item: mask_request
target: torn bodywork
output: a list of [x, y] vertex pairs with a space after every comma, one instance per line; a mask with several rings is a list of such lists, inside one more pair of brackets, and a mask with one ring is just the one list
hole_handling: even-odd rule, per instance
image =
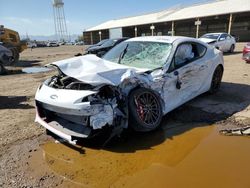
[[[51, 132], [57, 130], [61, 131], [60, 136], [74, 144], [77, 139], [73, 138], [87, 138], [92, 136], [92, 132], [95, 130], [101, 129], [106, 126], [120, 126], [120, 131], [127, 126], [127, 116], [124, 110], [126, 110], [125, 105], [125, 100], [119, 90], [114, 87], [105, 85], [99, 86], [93, 86], [86, 84], [68, 76], [59, 75], [51, 78], [40, 88], [40, 96], [49, 97], [51, 102], [46, 101], [46, 103], [39, 101], [45, 101], [38, 97], [36, 101], [37, 113], [36, 121], [43, 124], [48, 124], [47, 129], [53, 128]], [[52, 101], [63, 104], [59, 106]], [[59, 88], [61, 92], [56, 92]], [[46, 94], [42, 92], [46, 90]], [[66, 135], [61, 134], [61, 133], [65, 133]]]

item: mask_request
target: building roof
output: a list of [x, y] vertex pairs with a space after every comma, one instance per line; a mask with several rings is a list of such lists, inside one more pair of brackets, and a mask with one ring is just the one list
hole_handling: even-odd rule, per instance
[[163, 22], [171, 21], [188, 19], [193, 18], [199, 18], [203, 17], [221, 15], [225, 14], [234, 13], [246, 12], [250, 11], [250, 4], [249, 0], [218, 0], [201, 4], [197, 4], [190, 6], [182, 8], [178, 7], [169, 9], [163, 11], [147, 14], [119, 19], [111, 20], [86, 30], [87, 31], [93, 31], [106, 29], [124, 27], [129, 26], [133, 26]]

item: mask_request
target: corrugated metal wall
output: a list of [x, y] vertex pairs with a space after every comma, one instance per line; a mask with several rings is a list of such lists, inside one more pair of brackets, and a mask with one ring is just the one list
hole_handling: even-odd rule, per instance
[[[231, 31], [231, 34], [236, 36], [237, 40], [241, 42], [245, 42], [250, 41], [250, 12], [234, 14], [233, 15]], [[201, 24], [199, 30], [199, 36], [200, 36], [206, 33], [217, 32], [228, 32], [229, 20], [230, 15], [228, 14], [226, 15], [212, 16], [208, 17], [200, 18]], [[174, 27], [175, 35], [180, 36], [196, 37], [196, 27], [194, 23], [197, 19], [189, 19], [185, 20], [175, 21]], [[137, 36], [151, 36], [153, 31], [149, 28], [152, 24], [148, 24], [146, 25], [142, 25], [129, 27], [123, 27], [122, 32], [124, 37], [135, 37], [135, 27], [137, 28]], [[163, 23], [159, 23], [153, 24], [155, 26], [154, 35], [167, 35], [171, 32], [172, 28], [172, 22], [165, 22]], [[91, 32], [84, 32], [84, 38], [85, 44], [91, 44]], [[98, 31], [92, 31], [92, 42], [95, 43], [99, 42], [99, 36]], [[109, 30], [102, 30], [102, 35], [103, 39], [105, 38], [109, 38]]]

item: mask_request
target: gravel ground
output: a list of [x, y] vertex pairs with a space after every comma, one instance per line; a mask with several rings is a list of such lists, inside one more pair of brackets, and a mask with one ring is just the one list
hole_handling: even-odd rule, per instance
[[[70, 186], [70, 182], [65, 182], [64, 178], [56, 174], [44, 165], [45, 161], [36, 161], [38, 166], [43, 166], [42, 170], [35, 172], [30, 163], [30, 159], [43, 143], [47, 142], [52, 139], [45, 135], [45, 131], [34, 123], [35, 114], [34, 97], [36, 90], [40, 83], [53, 74], [53, 72], [30, 74], [26, 74], [21, 71], [23, 67], [40, 66], [58, 60], [65, 59], [83, 51], [84, 46], [63, 46], [52, 48], [37, 48], [32, 50], [28, 49], [21, 54], [20, 62], [13, 66], [7, 67], [9, 73], [0, 77], [0, 173], [0, 187], [66, 187]], [[165, 117], [163, 121], [178, 122], [206, 122], [220, 124], [220, 128], [230, 128], [249, 125], [250, 121], [250, 64], [244, 63], [241, 59], [241, 53], [244, 43], [239, 43], [234, 54], [224, 54], [225, 68], [221, 90], [219, 93], [213, 96], [203, 95], [182, 106]], [[178, 116], [181, 112], [182, 116]]]

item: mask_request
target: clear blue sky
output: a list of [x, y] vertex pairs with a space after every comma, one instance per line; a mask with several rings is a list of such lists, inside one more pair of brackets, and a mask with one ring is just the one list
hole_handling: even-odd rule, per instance
[[[182, 0], [121, 0], [63, 0], [68, 29], [70, 34], [80, 34], [85, 29], [109, 20], [119, 18], [153, 12], [173, 7], [177, 5], [190, 5], [194, 3], [205, 2], [205, 0], [190, 0], [188, 1]], [[25, 35], [26, 31], [30, 35], [50, 35], [54, 34], [52, 0], [0, 0], [0, 25], [4, 25], [7, 27], [17, 30], [21, 35]]]

